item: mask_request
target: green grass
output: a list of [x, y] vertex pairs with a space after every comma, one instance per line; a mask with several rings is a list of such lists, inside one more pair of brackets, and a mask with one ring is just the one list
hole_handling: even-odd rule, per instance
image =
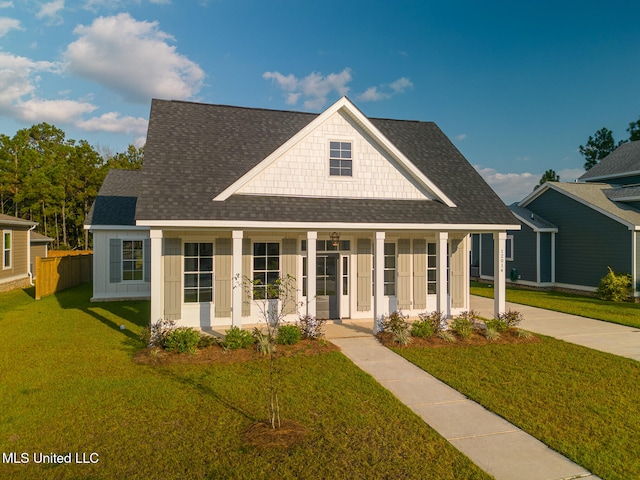
[[[604, 301], [596, 298], [567, 293], [551, 291], [541, 291], [513, 288], [506, 288], [506, 300], [509, 302], [532, 306], [565, 313], [601, 320], [633, 327], [640, 327], [640, 303]], [[472, 282], [471, 289], [471, 294], [485, 297], [493, 298], [493, 287], [483, 283]]]
[[540, 343], [513, 345], [491, 345], [479, 347], [456, 346], [449, 348], [394, 348], [396, 352], [464, 394], [545, 443], [549, 446], [602, 478], [626, 480], [640, 477], [640, 389], [640, 362], [600, 352], [543, 336]]
[[258, 449], [242, 444], [241, 433], [247, 426], [266, 417], [266, 360], [229, 365], [193, 365], [147, 366], [134, 363], [131, 358], [142, 346], [137, 336], [149, 317], [149, 302], [89, 303], [90, 286], [82, 286], [36, 301], [24, 290], [0, 295], [0, 330], [3, 344], [0, 350], [0, 450], [4, 453], [98, 453], [100, 462], [92, 465], [0, 464], [0, 478], [37, 479], [110, 478], [279, 478], [426, 478], [443, 479], [488, 477], [383, 388], [338, 352], [281, 359], [284, 376], [281, 398], [283, 418], [297, 421], [310, 431], [304, 443], [290, 449]]

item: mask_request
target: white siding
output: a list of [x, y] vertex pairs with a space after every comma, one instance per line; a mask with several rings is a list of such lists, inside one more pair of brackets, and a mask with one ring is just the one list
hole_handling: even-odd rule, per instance
[[[384, 152], [340, 113], [336, 113], [324, 123], [313, 131], [241, 188], [238, 193], [250, 194], [328, 197], [402, 199], [420, 199], [431, 198], [417, 186], [416, 182], [396, 164], [394, 160]], [[329, 141], [352, 141], [353, 163], [353, 177], [329, 176]]]

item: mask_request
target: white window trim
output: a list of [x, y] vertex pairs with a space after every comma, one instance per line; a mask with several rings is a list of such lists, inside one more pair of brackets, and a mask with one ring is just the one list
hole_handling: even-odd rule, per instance
[[[121, 257], [120, 259], [121, 265], [121, 283], [143, 283], [145, 274], [145, 244], [144, 239], [137, 239], [122, 238], [121, 241], [120, 253]], [[130, 262], [136, 260], [129, 260], [124, 258], [124, 242], [142, 242], [142, 279], [139, 280], [135, 279], [125, 279], [125, 270], [124, 268], [125, 262]]]
[[[206, 239], [195, 237], [182, 238], [180, 256], [180, 268], [181, 274], [180, 278], [181, 288], [181, 304], [187, 308], [196, 308], [192, 306], [206, 305], [204, 304], [211, 305], [215, 303], [215, 283], [216, 261], [216, 244], [215, 239]], [[185, 272], [185, 244], [189, 243], [212, 243], [212, 290], [211, 301], [185, 302], [185, 274], [194, 272]]]
[[[355, 138], [351, 137], [345, 137], [341, 138], [335, 137], [328, 138], [326, 145], [327, 149], [325, 157], [326, 159], [326, 174], [327, 178], [337, 181], [355, 181], [356, 165], [355, 157], [356, 147], [357, 149]], [[350, 176], [336, 175], [331, 175], [330, 167], [331, 159], [331, 142], [350, 143], [351, 145], [351, 157], [352, 167]]]
[[[514, 259], [514, 236], [512, 235], [508, 235], [506, 236], [505, 247], [505, 261], [513, 261]], [[510, 252], [511, 254], [510, 256], [506, 256], [507, 249], [506, 244], [510, 242], [511, 244]]]
[[[13, 230], [3, 230], [2, 239], [2, 252], [3, 266], [3, 270], [11, 270], [13, 263]], [[9, 237], [9, 247], [10, 248], [6, 249], [5, 244], [5, 238], [7, 234]], [[9, 262], [7, 265], [5, 261], [5, 256], [7, 251], [9, 252]]]

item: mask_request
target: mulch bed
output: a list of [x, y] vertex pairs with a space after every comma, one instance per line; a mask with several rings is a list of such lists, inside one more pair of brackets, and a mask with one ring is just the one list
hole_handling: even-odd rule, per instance
[[376, 336], [384, 346], [400, 348], [442, 348], [446, 347], [451, 348], [469, 346], [498, 345], [515, 344], [540, 343], [540, 339], [537, 335], [532, 335], [528, 338], [518, 336], [516, 329], [511, 329], [506, 332], [502, 333], [500, 339], [489, 341], [485, 336], [475, 331], [469, 339], [463, 339], [457, 336], [454, 342], [449, 342], [434, 335], [434, 336], [427, 338], [412, 337], [411, 342], [406, 346], [402, 346], [393, 340], [393, 336], [389, 333], [380, 333]]
[[242, 437], [244, 444], [259, 448], [272, 448], [276, 447], [285, 448], [289, 448], [299, 444], [303, 441], [307, 434], [307, 430], [301, 425], [293, 421], [287, 420], [282, 420], [279, 427], [273, 429], [269, 421], [262, 421], [251, 424], [243, 433]]
[[[261, 354], [254, 348], [227, 350], [218, 345], [215, 345], [200, 349], [195, 354], [177, 353], [155, 348], [146, 348], [134, 355], [134, 362], [138, 364], [155, 365], [186, 364], [208, 364], [212, 363], [227, 364], [257, 360], [263, 360], [268, 357]], [[286, 357], [304, 355], [316, 355], [322, 353], [340, 350], [337, 346], [327, 341], [309, 340], [302, 340], [294, 345], [277, 345], [277, 352], [278, 356]]]

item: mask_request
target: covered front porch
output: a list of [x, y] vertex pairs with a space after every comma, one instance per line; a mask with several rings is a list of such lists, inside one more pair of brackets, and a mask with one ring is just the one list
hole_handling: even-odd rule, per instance
[[[396, 310], [412, 316], [436, 310], [451, 316], [469, 309], [469, 230], [388, 229], [366, 230], [339, 226], [334, 229], [313, 230], [265, 228], [240, 230], [202, 229], [168, 229], [152, 228], [150, 232], [151, 258], [151, 323], [163, 319], [175, 320], [178, 325], [218, 330], [225, 327], [254, 325], [264, 321], [256, 307], [255, 289], [249, 292], [240, 285], [243, 278], [264, 286], [278, 278], [293, 277], [295, 284], [295, 307], [287, 311], [287, 320], [296, 320], [299, 314], [328, 319], [339, 325], [351, 325], [358, 331], [365, 329], [374, 330], [384, 316]], [[494, 232], [496, 271], [504, 272], [506, 231]], [[496, 313], [505, 311], [505, 277], [497, 274], [494, 308]]]

